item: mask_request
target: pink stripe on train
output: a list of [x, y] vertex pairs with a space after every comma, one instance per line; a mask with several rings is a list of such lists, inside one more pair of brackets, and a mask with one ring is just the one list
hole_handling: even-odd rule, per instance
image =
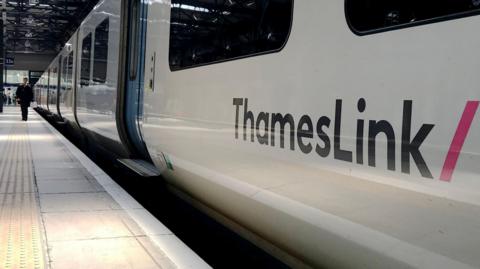
[[480, 101], [468, 101], [463, 114], [458, 126], [445, 161], [441, 175], [440, 180], [448, 182], [452, 181], [452, 177], [465, 141], [474, 119], [476, 113], [480, 104]]

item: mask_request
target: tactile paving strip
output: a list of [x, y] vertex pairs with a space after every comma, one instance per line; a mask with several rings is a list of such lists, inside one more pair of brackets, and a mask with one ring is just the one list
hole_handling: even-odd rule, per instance
[[35, 195], [35, 191], [32, 158], [28, 136], [28, 130], [26, 124], [21, 123], [13, 125], [7, 140], [2, 143], [6, 143], [0, 156], [0, 268], [11, 269], [31, 268], [36, 269], [42, 269], [46, 267], [45, 260], [44, 251], [40, 229], [41, 225], [38, 199]]

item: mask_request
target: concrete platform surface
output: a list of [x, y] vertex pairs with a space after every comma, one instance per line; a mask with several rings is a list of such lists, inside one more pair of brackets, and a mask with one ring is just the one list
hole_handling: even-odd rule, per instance
[[35, 112], [31, 109], [29, 122], [22, 122], [19, 107], [6, 107], [0, 117], [0, 268], [88, 268], [111, 269], [130, 268], [210, 268], [207, 264], [184, 244], [98, 167]]

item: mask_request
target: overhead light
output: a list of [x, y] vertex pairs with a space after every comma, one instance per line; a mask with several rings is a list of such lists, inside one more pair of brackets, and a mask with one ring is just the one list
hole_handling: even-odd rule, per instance
[[29, 33], [28, 31], [25, 35], [25, 37], [29, 38], [33, 37], [33, 33], [29, 31]]
[[26, 19], [26, 23], [29, 24], [33, 24], [34, 23], [34, 19], [31, 15]]

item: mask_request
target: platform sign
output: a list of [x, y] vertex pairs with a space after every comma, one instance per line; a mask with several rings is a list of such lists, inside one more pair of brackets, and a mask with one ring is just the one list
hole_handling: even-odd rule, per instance
[[39, 80], [43, 73], [43, 71], [29, 71], [29, 82], [32, 86], [33, 85]]
[[5, 57], [5, 65], [8, 66], [13, 66], [15, 63], [14, 57]]

